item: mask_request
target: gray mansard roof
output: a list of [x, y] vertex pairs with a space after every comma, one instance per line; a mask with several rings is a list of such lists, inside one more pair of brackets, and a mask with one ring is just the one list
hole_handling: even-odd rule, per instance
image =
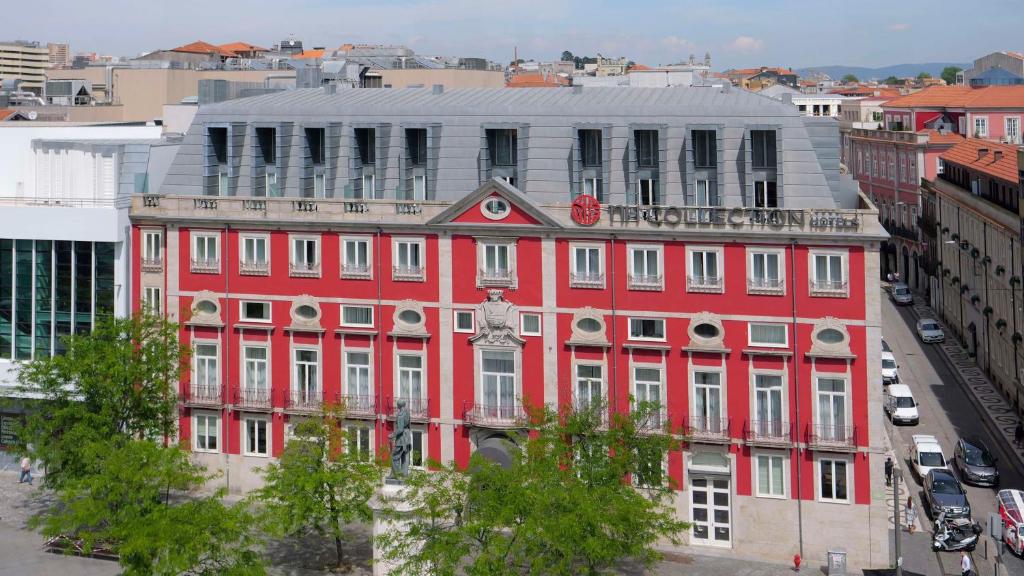
[[405, 185], [404, 128], [429, 128], [430, 199], [454, 201], [476, 190], [488, 176], [481, 167], [486, 153], [486, 128], [519, 128], [518, 188], [541, 204], [569, 202], [580, 181], [573, 154], [578, 155], [576, 128], [603, 129], [605, 202], [626, 203], [635, 187], [636, 169], [630, 149], [632, 129], [658, 129], [659, 149], [658, 187], [663, 204], [682, 205], [692, 201], [695, 173], [690, 151], [690, 129], [718, 130], [718, 188], [723, 206], [752, 205], [753, 181], [763, 177], [750, 167], [749, 130], [777, 129], [779, 205], [785, 208], [847, 208], [856, 206], [857, 184], [839, 173], [839, 133], [835, 119], [802, 116], [795, 107], [748, 92], [715, 87], [623, 88], [586, 87], [581, 89], [557, 88], [435, 90], [431, 88], [384, 89], [292, 90], [201, 106], [159, 191], [164, 194], [202, 195], [209, 180], [206, 126], [229, 126], [232, 155], [232, 194], [243, 196], [253, 194], [255, 126], [277, 127], [283, 134], [278, 165], [283, 196], [302, 196], [307, 154], [303, 127], [327, 127], [329, 194], [340, 198], [353, 178], [354, 127], [378, 127], [376, 176], [384, 198], [397, 198]]

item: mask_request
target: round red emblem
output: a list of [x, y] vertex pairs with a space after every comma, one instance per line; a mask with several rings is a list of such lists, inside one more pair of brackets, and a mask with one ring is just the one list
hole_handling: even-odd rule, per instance
[[572, 201], [571, 216], [574, 222], [583, 226], [591, 226], [598, 222], [600, 218], [600, 204], [598, 200], [592, 196], [588, 195], [579, 195]]

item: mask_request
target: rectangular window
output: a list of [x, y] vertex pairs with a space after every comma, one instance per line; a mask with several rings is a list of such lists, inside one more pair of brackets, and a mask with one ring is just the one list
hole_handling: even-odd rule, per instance
[[453, 310], [454, 322], [454, 331], [462, 333], [475, 333], [474, 316], [474, 311], [470, 310]]
[[360, 327], [373, 327], [373, 307], [369, 306], [358, 306], [342, 305], [342, 325]]
[[604, 287], [604, 277], [602, 264], [603, 260], [601, 246], [572, 246], [571, 252], [572, 256], [572, 263], [571, 284], [576, 287]]
[[712, 130], [692, 130], [693, 160], [696, 168], [713, 168], [717, 167], [717, 140], [716, 131]]
[[269, 401], [267, 376], [268, 352], [266, 346], [243, 346], [243, 361], [244, 365], [243, 386], [243, 395], [247, 401]]
[[269, 273], [269, 237], [264, 235], [243, 235], [241, 238], [240, 273], [247, 275], [265, 275]]
[[593, 406], [599, 406], [602, 401], [604, 385], [603, 380], [603, 366], [595, 364], [578, 364], [576, 367], [576, 376], [575, 399], [577, 409], [585, 410]]
[[520, 336], [541, 336], [541, 317], [539, 314], [527, 313], [522, 313], [520, 317]]
[[513, 282], [514, 274], [512, 263], [513, 245], [509, 243], [479, 242], [480, 273], [479, 280], [482, 285], [508, 285]]
[[218, 273], [220, 269], [219, 254], [219, 236], [214, 233], [193, 233], [192, 238], [192, 246], [191, 271], [202, 273]]
[[630, 269], [629, 284], [632, 289], [661, 289], [662, 282], [661, 265], [661, 249], [654, 247], [629, 247]]
[[841, 378], [819, 377], [817, 381], [817, 405], [816, 434], [819, 439], [824, 441], [845, 443], [849, 441], [850, 435], [847, 425], [846, 404], [846, 381]]
[[144, 269], [147, 265], [156, 266], [162, 266], [162, 232], [157, 230], [147, 230], [142, 232], [143, 244], [143, 262], [142, 262]]
[[162, 304], [162, 292], [160, 287], [145, 287], [143, 290], [143, 309], [153, 315], [161, 315], [163, 311]]
[[355, 455], [359, 460], [368, 461], [373, 457], [371, 436], [372, 432], [369, 428], [358, 426], [353, 426], [346, 429], [348, 449], [350, 454]]
[[516, 417], [516, 380], [515, 357], [513, 352], [482, 350], [481, 355], [481, 378], [482, 392], [481, 397], [485, 416], [493, 418], [510, 419]]
[[650, 178], [641, 178], [637, 180], [637, 200], [640, 205], [645, 206], [652, 206], [659, 205], [657, 190], [657, 181]]
[[988, 120], [987, 116], [974, 116], [974, 136], [980, 138], [988, 138]]
[[366, 352], [346, 352], [345, 357], [346, 370], [345, 375], [345, 392], [348, 397], [347, 403], [349, 408], [360, 407], [370, 402], [372, 397], [370, 386], [370, 354]]
[[410, 462], [410, 467], [418, 469], [422, 469], [426, 467], [427, 459], [427, 434], [425, 430], [413, 429], [411, 432], [411, 442], [412, 446]]
[[342, 278], [361, 278], [365, 279], [372, 277], [371, 258], [371, 246], [369, 238], [342, 238]]
[[376, 159], [376, 134], [374, 128], [356, 128], [355, 132], [358, 150], [358, 159], [362, 166], [374, 166]]
[[694, 431], [704, 433], [712, 433], [719, 434], [726, 430], [727, 426], [724, 418], [725, 412], [723, 406], [724, 398], [720, 372], [696, 371], [693, 374], [694, 398], [694, 416], [691, 424]]
[[308, 237], [291, 237], [291, 274], [295, 276], [319, 276], [320, 272], [320, 258], [319, 239]]
[[322, 173], [318, 173], [313, 175], [314, 193], [314, 198], [326, 198], [326, 175]]
[[194, 442], [193, 447], [196, 452], [217, 452], [219, 444], [219, 419], [218, 415], [206, 413], [195, 413], [193, 421], [194, 423]]
[[424, 245], [422, 239], [396, 239], [394, 245], [394, 278], [397, 280], [422, 280], [424, 276], [423, 263], [423, 253]]
[[752, 160], [753, 169], [777, 169], [776, 138], [776, 134], [775, 130], [751, 130]]
[[301, 406], [309, 406], [320, 401], [321, 397], [321, 390], [319, 376], [320, 371], [318, 350], [305, 348], [298, 348], [293, 350], [293, 375], [292, 400], [294, 404]]
[[413, 188], [413, 195], [412, 200], [417, 201], [422, 201], [426, 200], [426, 177], [423, 175], [414, 175], [412, 180]]
[[707, 180], [695, 180], [695, 206], [718, 206], [718, 194], [713, 181]]
[[848, 465], [847, 460], [836, 460], [821, 458], [819, 462], [819, 499], [823, 501], [840, 502], [849, 502], [847, 469]]
[[582, 193], [594, 197], [600, 201], [603, 200], [601, 179], [596, 177], [584, 177], [582, 180]]
[[784, 324], [769, 324], [749, 323], [749, 345], [753, 346], [786, 347], [788, 342], [788, 327]]
[[425, 411], [426, 407], [425, 403], [426, 395], [423, 373], [423, 357], [419, 355], [405, 354], [398, 354], [398, 398], [406, 401], [411, 412], [421, 414]]
[[194, 348], [193, 356], [194, 370], [194, 377], [193, 386], [208, 390], [214, 390], [219, 388], [218, 349], [218, 344], [205, 344], [197, 343]]
[[759, 436], [771, 438], [780, 438], [789, 431], [783, 428], [783, 396], [784, 392], [782, 376], [778, 374], [767, 374], [759, 373], [754, 375], [755, 398], [753, 432]]
[[657, 168], [659, 156], [658, 145], [658, 130], [634, 130], [634, 140], [636, 147], [636, 162], [638, 168]]
[[326, 128], [305, 128], [306, 141], [310, 157], [311, 165], [318, 166], [325, 164], [325, 140]]
[[630, 339], [641, 340], [656, 340], [661, 341], [665, 340], [665, 323], [664, 319], [647, 318], [629, 318]]
[[362, 194], [361, 199], [376, 199], [375, 174], [363, 174], [361, 182], [363, 183], [361, 188]]
[[687, 279], [687, 290], [696, 291], [711, 290], [720, 291], [722, 287], [722, 271], [720, 267], [720, 250], [694, 249], [689, 249], [689, 273]]
[[244, 322], [271, 322], [271, 303], [267, 301], [246, 301], [240, 301], [240, 319]]
[[778, 208], [777, 185], [776, 181], [754, 181], [754, 188], [755, 193], [754, 204], [756, 208]]
[[1020, 117], [1006, 117], [1004, 120], [1004, 133], [1006, 142], [1012, 144], [1020, 144], [1021, 140]]
[[820, 253], [812, 255], [812, 292], [845, 293], [847, 289], [847, 281], [844, 269], [844, 257], [839, 254], [828, 254]]
[[425, 166], [427, 158], [427, 130], [424, 128], [408, 128], [406, 132], [407, 158], [410, 166]]
[[490, 161], [492, 166], [514, 167], [517, 163], [518, 155], [518, 134], [516, 129], [486, 129], [486, 136]]
[[764, 497], [785, 497], [784, 473], [785, 463], [785, 458], [780, 455], [759, 454], [757, 458], [757, 496]]
[[602, 163], [602, 131], [598, 129], [581, 129], [579, 132], [579, 145], [582, 167], [601, 167]]
[[784, 287], [781, 259], [782, 255], [778, 252], [766, 252], [752, 251], [750, 255], [750, 275], [748, 281], [749, 289], [756, 291], [773, 291], [780, 290]]
[[245, 431], [244, 446], [244, 454], [251, 456], [269, 456], [269, 429], [268, 422], [265, 418], [247, 417], [243, 422]]

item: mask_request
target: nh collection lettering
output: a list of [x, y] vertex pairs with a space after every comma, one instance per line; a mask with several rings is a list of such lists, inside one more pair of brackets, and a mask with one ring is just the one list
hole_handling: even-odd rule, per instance
[[642, 221], [657, 227], [664, 226], [670, 227], [729, 226], [736, 228], [748, 226], [761, 226], [780, 229], [785, 228], [801, 228], [805, 227], [850, 230], [860, 229], [860, 220], [855, 216], [848, 216], [838, 212], [793, 209], [729, 208], [665, 207], [654, 206], [646, 207], [623, 205], [610, 205], [606, 207], [610, 225], [621, 225], [638, 224]]

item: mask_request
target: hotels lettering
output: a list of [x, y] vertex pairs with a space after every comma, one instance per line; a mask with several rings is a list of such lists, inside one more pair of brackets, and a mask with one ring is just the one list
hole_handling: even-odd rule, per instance
[[681, 227], [734, 227], [758, 226], [776, 229], [797, 228], [844, 230], [859, 230], [860, 222], [856, 215], [849, 215], [838, 211], [764, 208], [673, 207], [651, 206], [647, 207], [623, 205], [608, 205], [607, 210], [610, 225], [621, 225], [638, 224], [642, 221], [654, 226]]

